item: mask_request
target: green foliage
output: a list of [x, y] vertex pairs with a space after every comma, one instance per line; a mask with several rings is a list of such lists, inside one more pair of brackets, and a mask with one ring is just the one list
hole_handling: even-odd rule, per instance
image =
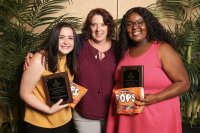
[[[6, 107], [8, 108], [5, 108], [1, 106], [0, 105], [0, 109], [8, 110], [7, 111], [8, 116], [7, 114], [7, 116], [3, 115], [0, 115], [1, 116], [7, 120], [9, 123], [10, 121], [11, 126], [12, 126], [11, 130], [12, 132], [17, 131], [16, 121], [14, 119], [13, 113], [13, 109], [17, 108], [21, 109], [19, 113], [18, 111], [18, 115], [22, 116], [24, 106], [23, 102], [19, 99], [18, 92], [17, 88], [11, 83], [11, 81], [6, 80], [2, 80], [3, 85], [1, 86], [0, 87], [0, 102], [8, 106]], [[3, 130], [7, 125], [4, 128], [3, 126], [2, 132]]]
[[[68, 14], [66, 13], [58, 17], [53, 17], [53, 13], [54, 14], [61, 10], [65, 8], [64, 6], [59, 6], [64, 2], [70, 2], [70, 0], [32, 0], [32, 2], [29, 0], [0, 0], [0, 83], [3, 83], [0, 86], [0, 102], [7, 105], [7, 111], [9, 115], [8, 116], [4, 116], [9, 123], [11, 121], [12, 131], [16, 131], [17, 129], [15, 122], [23, 119], [24, 103], [20, 100], [19, 93], [20, 84], [21, 78], [23, 71], [24, 58], [28, 51], [32, 51], [39, 47], [40, 47], [46, 44], [48, 37], [53, 26], [58, 22], [63, 21], [71, 23], [75, 29], [80, 29], [80, 18], [72, 17], [67, 17]], [[44, 26], [48, 27], [43, 31], [39, 33], [34, 32], [35, 28], [40, 26]], [[14, 118], [13, 113], [13, 109], [16, 109], [18, 114], [17, 113], [18, 118]], [[3, 109], [2, 105], [0, 108]]]
[[[180, 95], [181, 111], [182, 118], [182, 122], [188, 123], [192, 125], [192, 124], [199, 123], [198, 119], [195, 119], [195, 115], [199, 114], [197, 109], [200, 104], [200, 70], [200, 37], [199, 39], [200, 33], [200, 13], [199, 15], [200, 7], [200, 0], [159, 0], [157, 4], [158, 9], [162, 12], [163, 12], [163, 17], [166, 18], [178, 21], [175, 25], [175, 29], [173, 30], [168, 26], [171, 33], [175, 40], [179, 50], [177, 51], [182, 59], [188, 74], [190, 81], [190, 89], [186, 92]], [[191, 105], [192, 109], [189, 109]]]

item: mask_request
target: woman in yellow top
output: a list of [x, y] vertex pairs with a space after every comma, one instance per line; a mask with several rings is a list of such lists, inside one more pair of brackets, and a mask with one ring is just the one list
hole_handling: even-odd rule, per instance
[[21, 99], [26, 102], [26, 106], [25, 117], [24, 119], [27, 123], [27, 128], [29, 133], [65, 133], [69, 132], [70, 123], [71, 117], [72, 119], [71, 108], [68, 104], [62, 105], [59, 104], [64, 100], [61, 99], [55, 104], [51, 107], [48, 106], [45, 94], [43, 81], [42, 80], [42, 76], [48, 75], [56, 73], [63, 72], [67, 71], [68, 73], [69, 80], [73, 80], [75, 74], [77, 73], [76, 68], [76, 46], [77, 46], [75, 41], [76, 34], [72, 26], [65, 22], [60, 22], [56, 24], [52, 30], [48, 45], [40, 49], [33, 57], [31, 61], [31, 65], [28, 70], [24, 71], [22, 77], [20, 89], [20, 93]]

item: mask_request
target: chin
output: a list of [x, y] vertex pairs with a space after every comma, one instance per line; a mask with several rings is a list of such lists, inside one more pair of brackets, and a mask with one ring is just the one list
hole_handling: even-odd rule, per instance
[[66, 55], [69, 54], [72, 50], [70, 51], [64, 51], [62, 52], [61, 50], [60, 54], [62, 55]]
[[93, 40], [97, 42], [100, 42], [104, 39], [98, 38], [94, 38]]
[[107, 39], [105, 38], [107, 37], [97, 37], [92, 39], [97, 42], [101, 42]]
[[139, 43], [143, 41], [140, 40], [130, 40], [134, 43]]

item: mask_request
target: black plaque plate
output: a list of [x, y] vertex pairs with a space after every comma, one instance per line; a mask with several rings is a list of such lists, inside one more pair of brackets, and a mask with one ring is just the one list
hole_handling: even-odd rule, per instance
[[121, 88], [137, 87], [144, 87], [144, 66], [121, 66]]
[[63, 73], [58, 73], [50, 75], [44, 76], [42, 77], [43, 79], [45, 90], [46, 98], [48, 103], [49, 104], [47, 105], [51, 107], [53, 104], [57, 103], [60, 99], [63, 99], [63, 102], [60, 104], [72, 103], [73, 101], [73, 100], [70, 87], [68, 76], [67, 72], [61, 72]]

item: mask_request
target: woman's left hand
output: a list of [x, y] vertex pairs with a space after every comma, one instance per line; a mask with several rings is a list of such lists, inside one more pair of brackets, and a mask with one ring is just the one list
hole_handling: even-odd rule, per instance
[[157, 98], [156, 94], [146, 94], [145, 93], [144, 98], [136, 98], [136, 101], [140, 101], [140, 103], [136, 102], [137, 107], [138, 106], [142, 106], [142, 112], [146, 106], [153, 104], [157, 102], [156, 98]]

